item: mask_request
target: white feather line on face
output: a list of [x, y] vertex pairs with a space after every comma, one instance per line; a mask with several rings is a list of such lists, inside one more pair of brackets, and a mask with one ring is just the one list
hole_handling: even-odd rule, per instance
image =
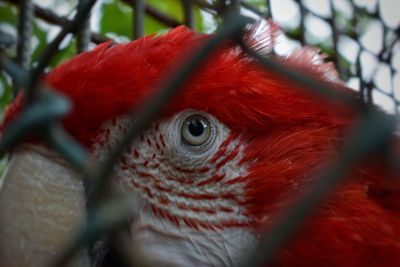
[[[200, 111], [188, 110], [160, 123], [157, 128], [155, 124], [143, 134], [145, 139], [135, 141], [131, 149], [123, 158], [124, 164], [135, 167], [128, 169], [120, 164], [116, 170], [119, 181], [144, 199], [147, 207], [137, 216], [131, 226], [133, 243], [155, 266], [233, 266], [245, 251], [256, 242], [256, 238], [251, 230], [240, 227], [232, 227], [210, 231], [191, 228], [182, 222], [179, 226], [170, 221], [155, 215], [149, 207], [150, 204], [166, 211], [178, 218], [186, 218], [205, 223], [216, 224], [222, 221], [231, 221], [246, 222], [250, 219], [243, 214], [243, 209], [237, 202], [227, 199], [208, 199], [194, 200], [169, 192], [157, 191], [154, 179], [165, 188], [180, 192], [191, 194], [212, 194], [216, 195], [231, 192], [239, 197], [243, 195], [243, 186], [241, 182], [225, 185], [225, 182], [238, 177], [247, 175], [247, 165], [238, 166], [245, 146], [236, 139], [226, 146], [225, 155], [239, 149], [238, 155], [218, 168], [209, 164], [210, 159], [217, 153], [219, 147], [228, 137], [230, 133], [229, 129], [211, 116], [205, 114], [212, 122], [216, 129], [215, 145], [202, 155], [190, 154], [181, 147], [179, 127], [175, 123], [183, 114]], [[103, 145], [96, 148], [95, 155], [103, 157], [107, 152], [124, 133], [129, 121], [125, 119], [120, 119], [106, 126], [109, 130], [106, 137], [101, 137]], [[201, 187], [191, 184], [185, 184], [178, 181], [167, 179], [166, 174], [182, 179], [187, 179], [195, 181], [203, 181], [211, 176], [225, 174], [225, 178], [212, 184]], [[159, 202], [162, 198], [178, 205], [218, 211], [214, 215], [191, 210], [180, 210], [172, 205], [162, 206]], [[168, 164], [186, 168], [191, 167], [203, 167], [208, 164], [208, 172], [193, 174], [181, 173]], [[163, 157], [156, 145], [160, 132], [164, 135], [165, 146], [162, 151]], [[151, 188], [153, 198], [149, 197], [143, 187]], [[230, 213], [219, 211], [223, 207], [232, 208]], [[153, 179], [140, 177], [140, 173], [151, 175]], [[134, 158], [135, 149], [140, 156]], [[162, 161], [165, 157], [169, 158], [169, 162]], [[223, 156], [216, 163], [222, 161]]]

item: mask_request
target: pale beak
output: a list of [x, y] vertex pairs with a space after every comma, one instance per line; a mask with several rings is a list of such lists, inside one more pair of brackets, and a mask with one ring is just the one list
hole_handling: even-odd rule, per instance
[[[67, 163], [54, 153], [45, 148], [38, 145], [21, 145], [14, 150], [8, 166], [3, 176], [0, 180], [0, 222], [0, 256], [1, 266], [14, 267], [33, 267], [46, 266], [55, 260], [62, 250], [75, 235], [75, 231], [85, 221], [86, 213], [86, 203], [83, 183], [79, 176]], [[90, 262], [86, 252], [82, 251], [71, 262], [68, 266], [85, 267], [90, 266]]]

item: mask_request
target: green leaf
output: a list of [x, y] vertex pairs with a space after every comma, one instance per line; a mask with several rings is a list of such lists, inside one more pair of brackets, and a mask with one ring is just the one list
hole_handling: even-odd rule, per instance
[[160, 34], [166, 32], [169, 28], [169, 27], [155, 19], [148, 15], [146, 15], [144, 21], [144, 35], [147, 35], [156, 33]]
[[17, 25], [18, 18], [17, 15], [17, 11], [16, 7], [10, 4], [4, 2], [0, 2], [0, 18], [1, 18], [0, 22], [6, 22], [15, 26]]
[[71, 58], [76, 55], [77, 51], [76, 46], [76, 39], [73, 39], [69, 41], [68, 45], [64, 48], [59, 50], [52, 59], [50, 63], [50, 66], [53, 68], [62, 62], [67, 60]]
[[[0, 72], [0, 93], [1, 91], [0, 100], [0, 110], [3, 111], [6, 105], [8, 105], [12, 99], [12, 86], [9, 80], [7, 80], [4, 73]], [[1, 119], [3, 115], [1, 111]]]
[[[15, 41], [17, 41], [17, 25], [18, 21], [17, 10], [13, 5], [3, 2], [0, 2], [0, 29], [6, 33], [10, 34], [14, 40]], [[12, 58], [16, 56], [16, 42], [5, 49], [3, 50], [7, 56], [11, 57]]]
[[266, 12], [267, 8], [267, 1], [265, 0], [245, 0], [247, 1], [242, 1], [244, 2], [251, 5], [252, 6], [262, 12]]
[[[152, 6], [156, 8], [170, 17], [183, 24], [184, 20], [184, 10], [183, 5], [181, 0], [167, 0], [163, 1], [155, 0], [150, 0], [146, 2]], [[151, 17], [147, 15], [145, 18], [145, 34], [160, 33], [164, 32], [170, 28], [159, 22]], [[195, 5], [192, 5], [194, 18], [195, 21], [194, 26], [196, 30], [200, 32], [203, 31], [204, 26], [203, 25], [203, 17], [201, 14], [201, 9]]]
[[[100, 32], [112, 38], [123, 36], [132, 39], [133, 33], [133, 28], [134, 12], [132, 7], [120, 1], [113, 0], [102, 4], [101, 9], [102, 15], [100, 25]], [[145, 3], [151, 6], [170, 17], [181, 23], [184, 21], [184, 11], [182, 1], [178, 0], [167, 0], [163, 1], [155, 0], [150, 0]], [[144, 31], [145, 35], [157, 33], [156, 34], [164, 33], [170, 29], [168, 26], [146, 14], [144, 20]], [[195, 29], [201, 32], [204, 28], [204, 20], [199, 7], [193, 5], [193, 9], [195, 21]]]
[[297, 39], [296, 40], [300, 39], [301, 35], [301, 31], [300, 27], [298, 27], [291, 29], [287, 29], [285, 32], [286, 35], [293, 39]]
[[114, 36], [108, 34], [111, 33], [122, 36], [125, 36], [132, 40], [132, 35], [133, 15], [132, 8], [125, 4], [120, 1], [113, 0], [109, 2], [105, 3], [101, 6], [102, 18], [101, 16], [100, 29], [101, 33], [107, 35], [113, 39]]
[[31, 62], [36, 62], [39, 56], [44, 50], [47, 46], [48, 42], [47, 40], [47, 36], [48, 32], [41, 28], [38, 24], [36, 18], [33, 23], [33, 33], [34, 43], [38, 44], [34, 47], [32, 47], [33, 51], [32, 52], [31, 58]]
[[[5, 73], [0, 72], [0, 120], [3, 116], [3, 111], [5, 107], [9, 104], [12, 99], [12, 85], [10, 79], [6, 79]], [[17, 14], [17, 9], [12, 5], [4, 2], [0, 2], [0, 28], [2, 24], [7, 24], [15, 29], [15, 33], [18, 19]], [[7, 49], [4, 50], [6, 55], [10, 57], [15, 57], [15, 47], [14, 45]]]

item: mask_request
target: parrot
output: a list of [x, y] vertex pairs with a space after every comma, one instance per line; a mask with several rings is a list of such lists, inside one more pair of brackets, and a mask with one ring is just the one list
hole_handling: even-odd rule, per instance
[[[226, 41], [202, 62], [198, 70], [185, 81], [182, 87], [157, 116], [126, 149], [114, 168], [112, 180], [128, 194], [136, 197], [140, 204], [128, 223], [131, 248], [150, 266], [237, 266], [255, 246], [280, 215], [299, 199], [302, 193], [330, 163], [339, 157], [349, 129], [357, 119], [355, 108], [304, 89], [294, 81], [263, 68], [256, 60], [251, 58], [233, 41]], [[132, 122], [132, 114], [146, 102], [184, 60], [209, 39], [212, 34], [200, 34], [183, 26], [179, 26], [162, 35], [151, 35], [123, 44], [104, 43], [61, 64], [45, 75], [42, 82], [69, 99], [74, 107], [62, 120], [63, 127], [99, 161], [108, 159], [113, 148], [124, 135]], [[346, 179], [322, 202], [288, 242], [277, 253], [270, 266], [356, 266], [400, 266], [400, 186], [396, 181], [398, 174], [385, 166], [378, 156], [356, 165]], [[47, 259], [56, 257], [71, 234], [86, 217], [85, 188], [79, 173], [58, 154], [33, 135], [14, 147], [0, 193], [0, 256], [3, 266], [41, 266]], [[245, 41], [259, 53], [330, 85], [333, 89], [356, 97], [357, 93], [344, 85], [333, 66], [317, 48], [304, 46], [282, 55], [273, 54], [274, 46], [282, 32], [271, 22], [251, 26], [245, 33]], [[6, 110], [2, 131], [20, 115], [25, 103], [25, 96], [21, 92]], [[72, 266], [90, 266], [90, 257], [84, 251], [75, 257]]]

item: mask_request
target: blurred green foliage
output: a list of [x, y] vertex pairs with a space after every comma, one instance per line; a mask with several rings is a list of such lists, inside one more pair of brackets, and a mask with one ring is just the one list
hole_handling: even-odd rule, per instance
[[[115, 38], [116, 36], [125, 37], [123, 40], [128, 39], [126, 38], [132, 39], [133, 27], [133, 15], [132, 8], [124, 2], [116, 0], [112, 0], [102, 4], [101, 11], [100, 32], [111, 38]], [[164, 1], [154, 0], [148, 0], [146, 3], [156, 8], [168, 16], [180, 22], [184, 22], [184, 12], [181, 0], [168, 0]], [[163, 33], [169, 29], [162, 23], [152, 17], [147, 15], [144, 20], [144, 31], [145, 35], [156, 33]], [[203, 19], [201, 15], [200, 8], [194, 7], [195, 26], [194, 27], [197, 31], [202, 32], [203, 30]]]
[[[10, 33], [15, 39], [15, 31], [17, 24], [17, 9], [12, 5], [4, 2], [0, 2], [0, 26], [6, 33]], [[0, 118], [2, 118], [3, 114], [4, 107], [11, 101], [12, 97], [12, 83], [11, 79], [2, 72], [0, 72]], [[15, 47], [11, 47], [6, 49], [6, 53], [11, 56], [15, 56]]]

